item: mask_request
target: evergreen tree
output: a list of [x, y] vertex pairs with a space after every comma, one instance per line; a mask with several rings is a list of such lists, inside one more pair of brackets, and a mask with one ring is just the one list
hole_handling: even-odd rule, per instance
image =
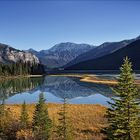
[[120, 76], [118, 80], [118, 84], [116, 88], [113, 89], [115, 93], [116, 93], [118, 97], [116, 98], [112, 98], [113, 102], [109, 102], [109, 104], [112, 106], [108, 109], [107, 114], [108, 120], [110, 125], [107, 129], [107, 131], [108, 139], [113, 140], [136, 140], [139, 127], [139, 120], [138, 122], [139, 116], [139, 103], [136, 99], [137, 95], [138, 95], [138, 91], [134, 84], [134, 77], [132, 69], [132, 65], [128, 58], [127, 57], [124, 59], [124, 63], [121, 68], [120, 67], [121, 72]]
[[13, 73], [16, 77], [17, 73], [17, 66], [15, 62], [13, 65]]
[[7, 137], [4, 135], [3, 121], [3, 119], [5, 115], [5, 108], [4, 99], [0, 105], [0, 139]]
[[33, 118], [33, 129], [35, 132], [37, 139], [38, 140], [47, 140], [50, 136], [50, 132], [52, 124], [52, 123], [49, 117], [48, 112], [47, 105], [45, 103], [44, 94], [42, 93], [40, 93], [39, 97], [39, 101], [35, 108], [35, 110]]
[[5, 128], [6, 126], [4, 125], [7, 125], [7, 122], [9, 118], [9, 115], [6, 109], [5, 108], [5, 102], [4, 99], [0, 105], [0, 139], [6, 139], [7, 137], [5, 133]]
[[60, 111], [61, 112], [58, 112], [59, 118], [58, 122], [59, 120], [59, 125], [57, 126], [57, 130], [58, 138], [61, 140], [72, 140], [73, 139], [72, 137], [72, 133], [71, 129], [72, 131], [70, 124], [67, 113], [67, 108], [66, 104], [67, 106], [66, 99], [67, 98], [64, 98], [63, 105]]
[[25, 75], [28, 75], [28, 65], [29, 64], [25, 63]]
[[20, 61], [16, 63], [6, 64], [0, 64], [0, 76], [7, 76], [11, 75], [9, 76], [13, 75], [15, 76], [19, 75], [34, 74], [41, 74], [45, 73], [44, 68], [45, 67], [41, 64], [33, 64], [29, 62], [25, 62], [25, 63], [21, 61]]
[[24, 104], [23, 102], [22, 107], [20, 119], [20, 123], [21, 129], [26, 129], [28, 126], [28, 115], [27, 111], [26, 107], [27, 109], [26, 104], [24, 100]]
[[0, 117], [1, 119], [4, 115], [5, 116], [6, 111], [5, 110], [5, 101], [3, 99], [2, 102], [0, 105]]
[[0, 75], [2, 75], [2, 65], [0, 63]]

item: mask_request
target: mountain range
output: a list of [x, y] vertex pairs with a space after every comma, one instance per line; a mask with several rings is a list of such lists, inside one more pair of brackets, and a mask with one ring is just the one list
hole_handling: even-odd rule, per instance
[[80, 62], [81, 63], [78, 63], [66, 68], [68, 70], [119, 70], [119, 69], [123, 62], [123, 60], [126, 56], [131, 59], [132, 65], [134, 70], [140, 70], [140, 39], [139, 39], [132, 42], [124, 47], [114, 52], [104, 56], [94, 59], [92, 59]]
[[91, 45], [85, 44], [79, 44], [67, 42], [66, 43], [62, 43], [58, 44], [47, 50], [42, 50], [38, 52], [32, 49], [27, 50], [27, 52], [33, 53], [34, 54], [40, 59], [41, 63], [47, 66], [47, 68], [56, 68], [61, 67], [65, 65], [76, 58], [78, 56], [81, 54], [82, 54], [96, 47]]
[[64, 67], [67, 67], [83, 61], [94, 59], [110, 54], [126, 46], [132, 42], [139, 39], [140, 37], [138, 37], [133, 39], [127, 40], [125, 40], [117, 42], [106, 42], [102, 44], [97, 47], [96, 47], [91, 50], [80, 55], [75, 59], [69, 63]]
[[140, 55], [139, 46], [138, 48], [139, 44], [140, 36], [137, 37], [133, 39], [125, 40], [124, 40], [117, 42], [106, 42], [98, 46], [86, 44], [78, 44], [69, 42], [56, 44], [56, 45], [49, 49], [38, 51], [35, 50], [31, 48], [31, 49], [24, 51], [15, 49], [12, 47], [8, 45], [4, 44], [0, 44], [0, 62], [3, 63], [19, 62], [19, 61], [35, 63], [40, 63], [46, 66], [46, 69], [50, 70], [54, 69], [77, 70], [114, 70], [118, 69], [120, 66], [124, 57], [126, 56], [130, 57], [133, 63], [135, 69], [140, 69], [139, 66], [140, 65], [138, 60]]
[[[76, 69], [78, 70], [82, 68], [82, 69], [99, 69], [95, 67], [93, 68], [92, 64], [91, 67], [92, 68], [88, 67], [90, 66], [84, 65], [85, 68], [81, 67], [79, 67], [79, 65], [81, 66], [81, 63], [86, 63], [91, 60], [92, 61], [95, 59], [111, 54], [123, 48], [124, 48], [131, 43], [136, 41], [140, 39], [140, 36], [137, 37], [132, 39], [129, 39], [116, 42], [106, 42], [98, 46], [85, 44], [79, 44], [67, 42], [65, 43], [60, 43], [47, 50], [42, 50], [38, 52], [32, 49], [29, 49], [28, 52], [35, 54], [40, 60], [42, 64], [46, 65], [48, 69], [53, 68], [59, 68], [72, 70], [70, 69]], [[108, 68], [106, 69], [112, 69], [110, 68], [112, 67]], [[77, 66], [77, 67], [74, 66], [78, 65]], [[98, 61], [97, 59], [96, 61]]]

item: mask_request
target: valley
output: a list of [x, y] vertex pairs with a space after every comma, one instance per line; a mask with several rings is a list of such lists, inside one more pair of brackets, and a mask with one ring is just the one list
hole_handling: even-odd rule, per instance
[[[139, 92], [140, 90], [140, 52], [140, 38], [138, 37], [129, 40], [125, 40], [118, 42], [110, 42], [104, 43], [98, 46], [85, 44], [79, 44], [67, 42], [58, 44], [47, 50], [36, 51], [32, 49], [21, 51], [4, 44], [0, 44], [0, 105], [5, 104], [5, 109], [12, 113], [10, 121], [16, 125], [14, 121], [19, 119], [21, 104], [26, 102], [28, 110], [29, 120], [30, 125], [32, 125], [33, 113], [41, 93], [44, 95], [44, 102], [48, 107], [48, 112], [50, 117], [53, 122], [53, 130], [57, 129], [58, 121], [59, 108], [62, 108], [66, 101], [69, 120], [73, 129], [71, 133], [74, 137], [74, 140], [89, 139], [95, 138], [97, 140], [102, 140], [106, 138], [106, 134], [102, 132], [108, 126], [108, 122], [105, 116], [107, 111], [110, 106], [108, 102], [113, 103], [112, 98], [114, 99], [118, 98], [117, 94], [112, 89], [116, 88], [118, 84], [118, 79], [120, 76], [120, 72], [119, 68], [122, 64], [125, 57], [128, 56], [132, 62], [132, 67], [134, 70], [134, 83]], [[16, 131], [16, 137], [23, 137], [25, 130], [23, 132], [14, 130]], [[58, 135], [53, 131], [50, 138], [53, 139]], [[136, 97], [138, 101], [140, 96]], [[30, 128], [29, 132], [33, 133]], [[77, 125], [73, 124], [77, 123]], [[11, 134], [7, 136], [11, 136]]]
[[0, 140], [140, 140], [140, 31], [140, 0], [0, 0], [0, 68]]

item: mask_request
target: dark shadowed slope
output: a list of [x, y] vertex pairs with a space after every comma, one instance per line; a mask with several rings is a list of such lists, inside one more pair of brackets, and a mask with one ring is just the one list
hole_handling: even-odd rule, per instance
[[73, 60], [65, 66], [63, 67], [68, 67], [81, 62], [84, 61], [85, 61], [98, 58], [112, 53], [122, 48], [135, 41], [139, 39], [140, 38], [138, 35], [138, 37], [133, 39], [120, 41], [121, 42], [106, 42], [95, 48], [94, 48], [91, 50], [87, 52], [83, 53], [82, 54], [78, 56]]
[[118, 70], [120, 67], [123, 61], [123, 58], [127, 56], [130, 58], [133, 64], [133, 69], [138, 70], [140, 70], [140, 39], [138, 40], [137, 40], [131, 43], [125, 47], [113, 53], [99, 58], [86, 61], [81, 62], [72, 66], [65, 68], [68, 70]]

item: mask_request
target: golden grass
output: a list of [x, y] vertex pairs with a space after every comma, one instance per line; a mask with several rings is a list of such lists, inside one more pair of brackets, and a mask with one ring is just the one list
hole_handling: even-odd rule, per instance
[[[84, 76], [79, 80], [83, 82], [88, 82], [102, 84], [110, 85], [114, 85], [118, 84], [118, 81], [116, 80], [109, 79], [111, 80], [107, 79], [101, 78], [96, 77], [96, 75], [91, 75], [93, 76], [90, 75], [86, 75], [88, 76]], [[140, 85], [140, 80], [135, 80], [135, 84], [138, 85]]]
[[[104, 136], [104, 135], [100, 133], [101, 129], [107, 126], [107, 121], [105, 117], [104, 116], [106, 111], [106, 107], [99, 105], [87, 105], [83, 104], [79, 105], [69, 104], [67, 106], [68, 115], [70, 119], [71, 124], [75, 135], [75, 140], [91, 140], [93, 139], [98, 140], [102, 140]], [[62, 105], [61, 104], [57, 104], [49, 103], [48, 105], [48, 109], [50, 117], [56, 124], [57, 126], [58, 122], [58, 113]], [[7, 109], [9, 109], [12, 113], [15, 118], [19, 118], [20, 115], [21, 105], [6, 105]], [[32, 116], [35, 108], [35, 105], [34, 104], [31, 104], [27, 105], [27, 107], [30, 121], [32, 120]]]
[[84, 77], [79, 80], [83, 82], [88, 82], [102, 84], [113, 85], [117, 85], [115, 84], [119, 83], [115, 80], [111, 80], [99, 78], [98, 79], [95, 75], [94, 77], [92, 76], [93, 77], [88, 76], [86, 77]]

